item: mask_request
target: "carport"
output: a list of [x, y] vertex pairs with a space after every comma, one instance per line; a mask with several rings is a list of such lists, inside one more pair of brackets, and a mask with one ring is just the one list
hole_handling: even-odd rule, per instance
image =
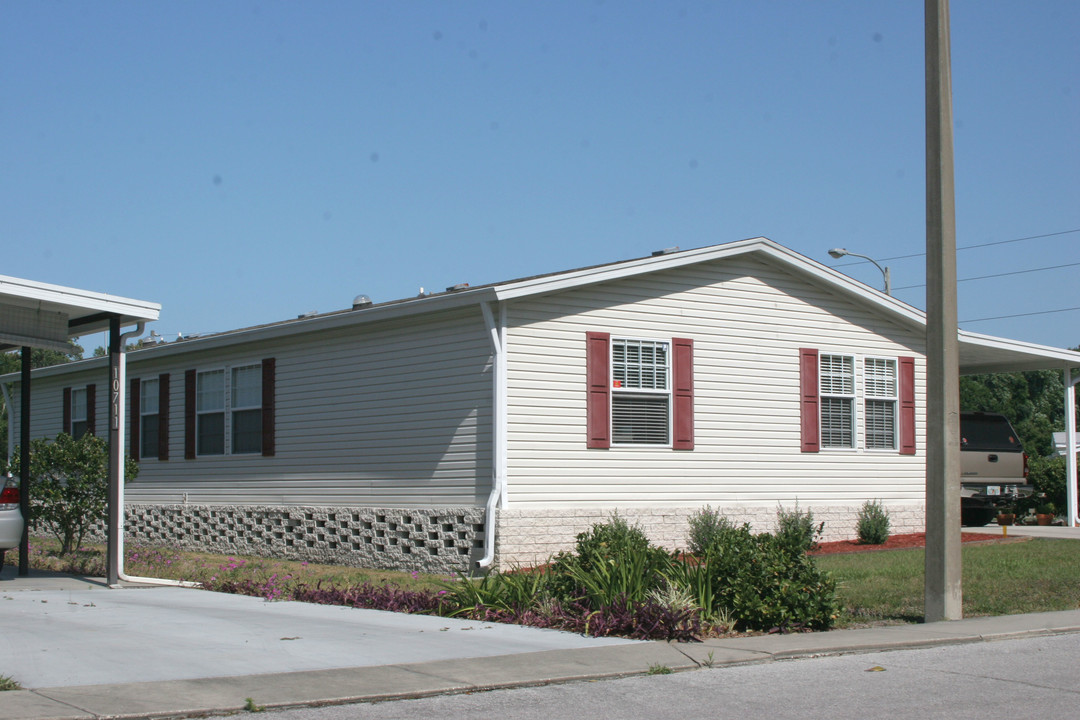
[[1063, 372], [1064, 384], [1065, 431], [1064, 435], [1066, 460], [1067, 522], [1068, 527], [1077, 527], [1080, 522], [1078, 515], [1077, 478], [1077, 432], [1075, 390], [1080, 378], [1080, 352], [1060, 349], [963, 331], [959, 331], [959, 370], [961, 375], [1028, 371], [1035, 370], [1059, 370]]
[[[120, 506], [123, 468], [125, 412], [123, 366], [124, 341], [143, 332], [145, 322], [157, 320], [161, 308], [160, 304], [4, 276], [0, 276], [0, 352], [18, 349], [21, 353], [20, 400], [20, 509], [25, 521], [29, 516], [31, 356], [33, 347], [67, 352], [69, 338], [105, 331], [109, 332], [109, 390], [108, 413], [109, 485], [107, 535], [107, 572], [109, 585], [119, 582], [122, 510]], [[19, 576], [29, 574], [28, 559], [29, 536], [26, 524], [20, 545]], [[121, 329], [133, 325], [137, 326], [134, 332], [122, 336]], [[9, 448], [15, 429], [9, 427]], [[11, 401], [5, 388], [5, 402]]]

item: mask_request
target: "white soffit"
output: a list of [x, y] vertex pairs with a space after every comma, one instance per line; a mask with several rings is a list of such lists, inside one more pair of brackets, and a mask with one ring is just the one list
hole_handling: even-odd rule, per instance
[[108, 330], [110, 316], [120, 316], [121, 326], [158, 319], [161, 308], [160, 304], [0, 275], [0, 351], [26, 346], [45, 348], [65, 351], [69, 337]]

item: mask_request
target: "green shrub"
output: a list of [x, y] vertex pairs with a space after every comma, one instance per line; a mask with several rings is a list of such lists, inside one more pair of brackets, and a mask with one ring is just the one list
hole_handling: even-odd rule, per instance
[[649, 592], [663, 586], [663, 572], [672, 561], [671, 553], [657, 546], [651, 545], [643, 530], [638, 525], [632, 525], [615, 513], [608, 522], [594, 524], [591, 529], [578, 535], [574, 553], [560, 553], [554, 558], [550, 568], [552, 592], [558, 600], [569, 601], [583, 598], [595, 609], [611, 604], [620, 598], [631, 602], [643, 602]]
[[1053, 456], [1049, 457], [1029, 457], [1029, 480], [1033, 488], [1032, 498], [1044, 498], [1058, 507], [1064, 507], [1067, 503], [1065, 479], [1066, 471], [1066, 458], [1062, 456]]
[[698, 557], [703, 556], [710, 547], [723, 542], [724, 538], [735, 529], [734, 524], [717, 510], [712, 509], [710, 505], [693, 513], [689, 518], [688, 549], [691, 554]]
[[889, 514], [879, 500], [867, 500], [858, 513], [856, 529], [859, 543], [876, 545], [883, 544], [887, 541], [890, 533], [890, 521]]
[[[62, 432], [52, 443], [44, 438], [32, 440], [30, 447], [30, 467], [31, 527], [44, 529], [53, 533], [62, 544], [61, 553], [65, 555], [80, 548], [85, 535], [94, 523], [105, 519], [108, 497], [108, 442], [88, 433], [77, 440]], [[129, 456], [125, 461], [125, 479], [130, 480], [137, 476], [139, 467]], [[9, 469], [14, 474], [19, 473], [19, 453], [15, 452]]]
[[793, 555], [802, 554], [817, 548], [819, 540], [823, 532], [824, 522], [815, 525], [812, 510], [801, 511], [796, 501], [794, 509], [786, 510], [782, 507], [777, 507], [777, 526], [776, 537], [781, 546]]
[[813, 558], [802, 553], [793, 554], [784, 542], [769, 533], [754, 535], [748, 523], [717, 534], [713, 544], [693, 562], [675, 563], [668, 571], [668, 581], [685, 587], [692, 595], [709, 621], [726, 618], [738, 628], [758, 630], [829, 627], [834, 621], [838, 611], [834, 582], [826, 575], [818, 571]]

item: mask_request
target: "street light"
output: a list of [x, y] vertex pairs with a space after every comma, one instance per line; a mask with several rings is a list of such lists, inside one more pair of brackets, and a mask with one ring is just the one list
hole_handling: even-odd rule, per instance
[[884, 290], [885, 294], [891, 296], [891, 276], [889, 267], [884, 267], [868, 256], [851, 252], [842, 248], [834, 248], [827, 251], [830, 256], [837, 259], [849, 255], [855, 257], [862, 258], [872, 263], [882, 272], [884, 279]]

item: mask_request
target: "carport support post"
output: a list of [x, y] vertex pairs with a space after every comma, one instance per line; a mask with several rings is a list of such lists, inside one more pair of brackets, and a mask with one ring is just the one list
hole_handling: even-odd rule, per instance
[[962, 618], [960, 502], [958, 337], [957, 318], [956, 258], [949, 22], [948, 0], [925, 0], [926, 163], [927, 283], [927, 387], [925, 599], [925, 621], [929, 622]]
[[30, 481], [30, 417], [32, 348], [24, 346], [21, 350], [20, 424], [20, 512], [25, 522], [19, 548], [19, 558], [18, 575], [23, 578], [29, 575]]
[[124, 472], [124, 439], [121, 433], [122, 394], [121, 355], [120, 317], [115, 315], [110, 317], [109, 338], [109, 431], [108, 494], [107, 551], [106, 565], [108, 585], [114, 586], [119, 584], [120, 553], [120, 539], [118, 534], [123, 532], [119, 522], [122, 514], [120, 489]]

